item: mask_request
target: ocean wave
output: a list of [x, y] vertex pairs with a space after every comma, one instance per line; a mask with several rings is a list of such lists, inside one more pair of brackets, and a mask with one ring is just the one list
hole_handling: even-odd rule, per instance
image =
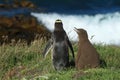
[[35, 16], [38, 20], [39, 21], [43, 23], [50, 31], [53, 31], [54, 27], [54, 23], [56, 19], [60, 19], [64, 22], [63, 23], [64, 28], [68, 35], [70, 39], [70, 40], [77, 41], [78, 41], [78, 37], [76, 33], [73, 29], [74, 27], [79, 28], [85, 28], [83, 29], [87, 30], [89, 36], [89, 40], [93, 43], [98, 43], [111, 44], [120, 45], [120, 13], [118, 12], [106, 14], [97, 14], [93, 16], [94, 15], [67, 15], [55, 13], [36, 13], [32, 12], [31, 15]]

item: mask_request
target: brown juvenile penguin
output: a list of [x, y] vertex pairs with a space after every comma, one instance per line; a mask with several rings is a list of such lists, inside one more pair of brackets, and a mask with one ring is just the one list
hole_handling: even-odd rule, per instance
[[54, 32], [53, 30], [52, 35], [50, 40], [49, 40], [47, 44], [43, 53], [44, 58], [45, 57], [51, 48], [53, 52], [52, 55], [52, 62], [55, 69], [56, 70], [61, 70], [65, 68], [65, 67], [69, 67], [70, 66], [69, 57], [69, 49], [68, 49], [69, 47], [72, 53], [73, 59], [74, 61], [74, 53], [73, 48], [71, 42], [70, 42], [68, 37], [64, 29], [63, 30], [63, 25], [61, 20], [57, 19], [55, 22]]
[[76, 62], [75, 60], [76, 67], [77, 69], [92, 68], [98, 67], [100, 63], [99, 55], [95, 48], [93, 46], [90, 42], [88, 38], [88, 36], [86, 30], [82, 29], [78, 29], [77, 28], [73, 29], [77, 32], [79, 38], [78, 47], [79, 45], [78, 50], [78, 52], [76, 58]]

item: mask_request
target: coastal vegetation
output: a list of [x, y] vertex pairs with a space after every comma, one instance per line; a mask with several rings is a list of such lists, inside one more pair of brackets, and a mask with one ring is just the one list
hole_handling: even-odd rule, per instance
[[[120, 62], [119, 64], [120, 58], [120, 48], [119, 46], [109, 45], [98, 44], [94, 44], [95, 49], [96, 48], [100, 55], [100, 58], [106, 62], [106, 67], [104, 64], [103, 66], [99, 68], [91, 69], [77, 70], [73, 67], [67, 69], [59, 72], [54, 70], [51, 61], [51, 53], [49, 53], [45, 60], [44, 57], [43, 59], [42, 52], [45, 46], [46, 42], [44, 39], [37, 39], [39, 40], [35, 40], [28, 46], [27, 44], [23, 43], [18, 43], [15, 45], [9, 44], [0, 46], [0, 79], [3, 80], [69, 80], [80, 80], [78, 79], [87, 80], [119, 80], [120, 78]], [[76, 55], [78, 49], [77, 44], [78, 43], [73, 43], [74, 50]], [[69, 58], [72, 58], [72, 55], [70, 55], [71, 57]]]
[[[105, 60], [106, 65], [102, 65], [100, 68], [88, 69], [80, 70], [76, 70], [76, 68], [72, 67], [69, 68], [65, 70], [59, 72], [54, 70], [51, 61], [51, 53], [50, 51], [48, 55], [45, 60], [42, 55], [42, 52], [46, 45], [47, 41], [50, 37], [51, 32], [46, 28], [45, 27], [42, 23], [37, 21], [37, 19], [29, 14], [26, 15], [28, 16], [21, 14], [17, 15], [15, 15], [11, 17], [4, 16], [0, 16], [0, 63], [0, 80], [120, 80], [120, 54], [120, 46], [110, 45], [106, 45], [101, 43], [99, 44], [93, 44], [94, 46], [97, 50], [100, 55], [100, 57], [104, 62]], [[15, 0], [13, 1], [17, 1], [12, 4], [8, 5], [0, 4], [1, 13], [3, 9], [17, 8], [19, 7], [30, 8], [34, 9], [36, 6], [32, 3], [28, 1], [22, 0], [22, 2], [16, 2], [20, 0]], [[73, 45], [74, 51], [76, 56], [78, 50], [78, 46], [76, 41]], [[72, 55], [70, 55], [70, 59], [72, 59]], [[7, 1], [9, 0], [5, 0]]]

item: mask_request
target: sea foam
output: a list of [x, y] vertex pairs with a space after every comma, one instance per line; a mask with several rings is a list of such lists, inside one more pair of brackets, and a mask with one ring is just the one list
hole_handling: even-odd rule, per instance
[[74, 41], [78, 41], [78, 37], [76, 32], [73, 30], [75, 26], [77, 28], [82, 28], [86, 30], [88, 32], [89, 40], [93, 43], [98, 43], [109, 44], [120, 45], [120, 13], [118, 12], [106, 14], [102, 14], [90, 15], [69, 15], [54, 13], [33, 13], [32, 11], [31, 15], [36, 17], [38, 21], [42, 22], [50, 31], [53, 31], [54, 27], [55, 20], [57, 19], [61, 19], [63, 23], [63, 26], [65, 30], [68, 35], [70, 40]]

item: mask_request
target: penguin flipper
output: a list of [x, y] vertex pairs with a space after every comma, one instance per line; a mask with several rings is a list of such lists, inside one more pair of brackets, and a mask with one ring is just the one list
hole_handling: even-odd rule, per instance
[[70, 42], [68, 37], [66, 37], [67, 39], [67, 43], [72, 53], [73, 58], [74, 60], [74, 52], [71, 42]]
[[50, 39], [47, 43], [43, 52], [43, 54], [42, 52], [44, 59], [46, 56], [52, 48], [53, 44], [52, 45], [52, 40]]
[[68, 46], [70, 49], [72, 53], [73, 58], [69, 63], [70, 68], [71, 67], [75, 67], [75, 61], [74, 52], [71, 42], [70, 42], [68, 37], [66, 35], [66, 38]]

